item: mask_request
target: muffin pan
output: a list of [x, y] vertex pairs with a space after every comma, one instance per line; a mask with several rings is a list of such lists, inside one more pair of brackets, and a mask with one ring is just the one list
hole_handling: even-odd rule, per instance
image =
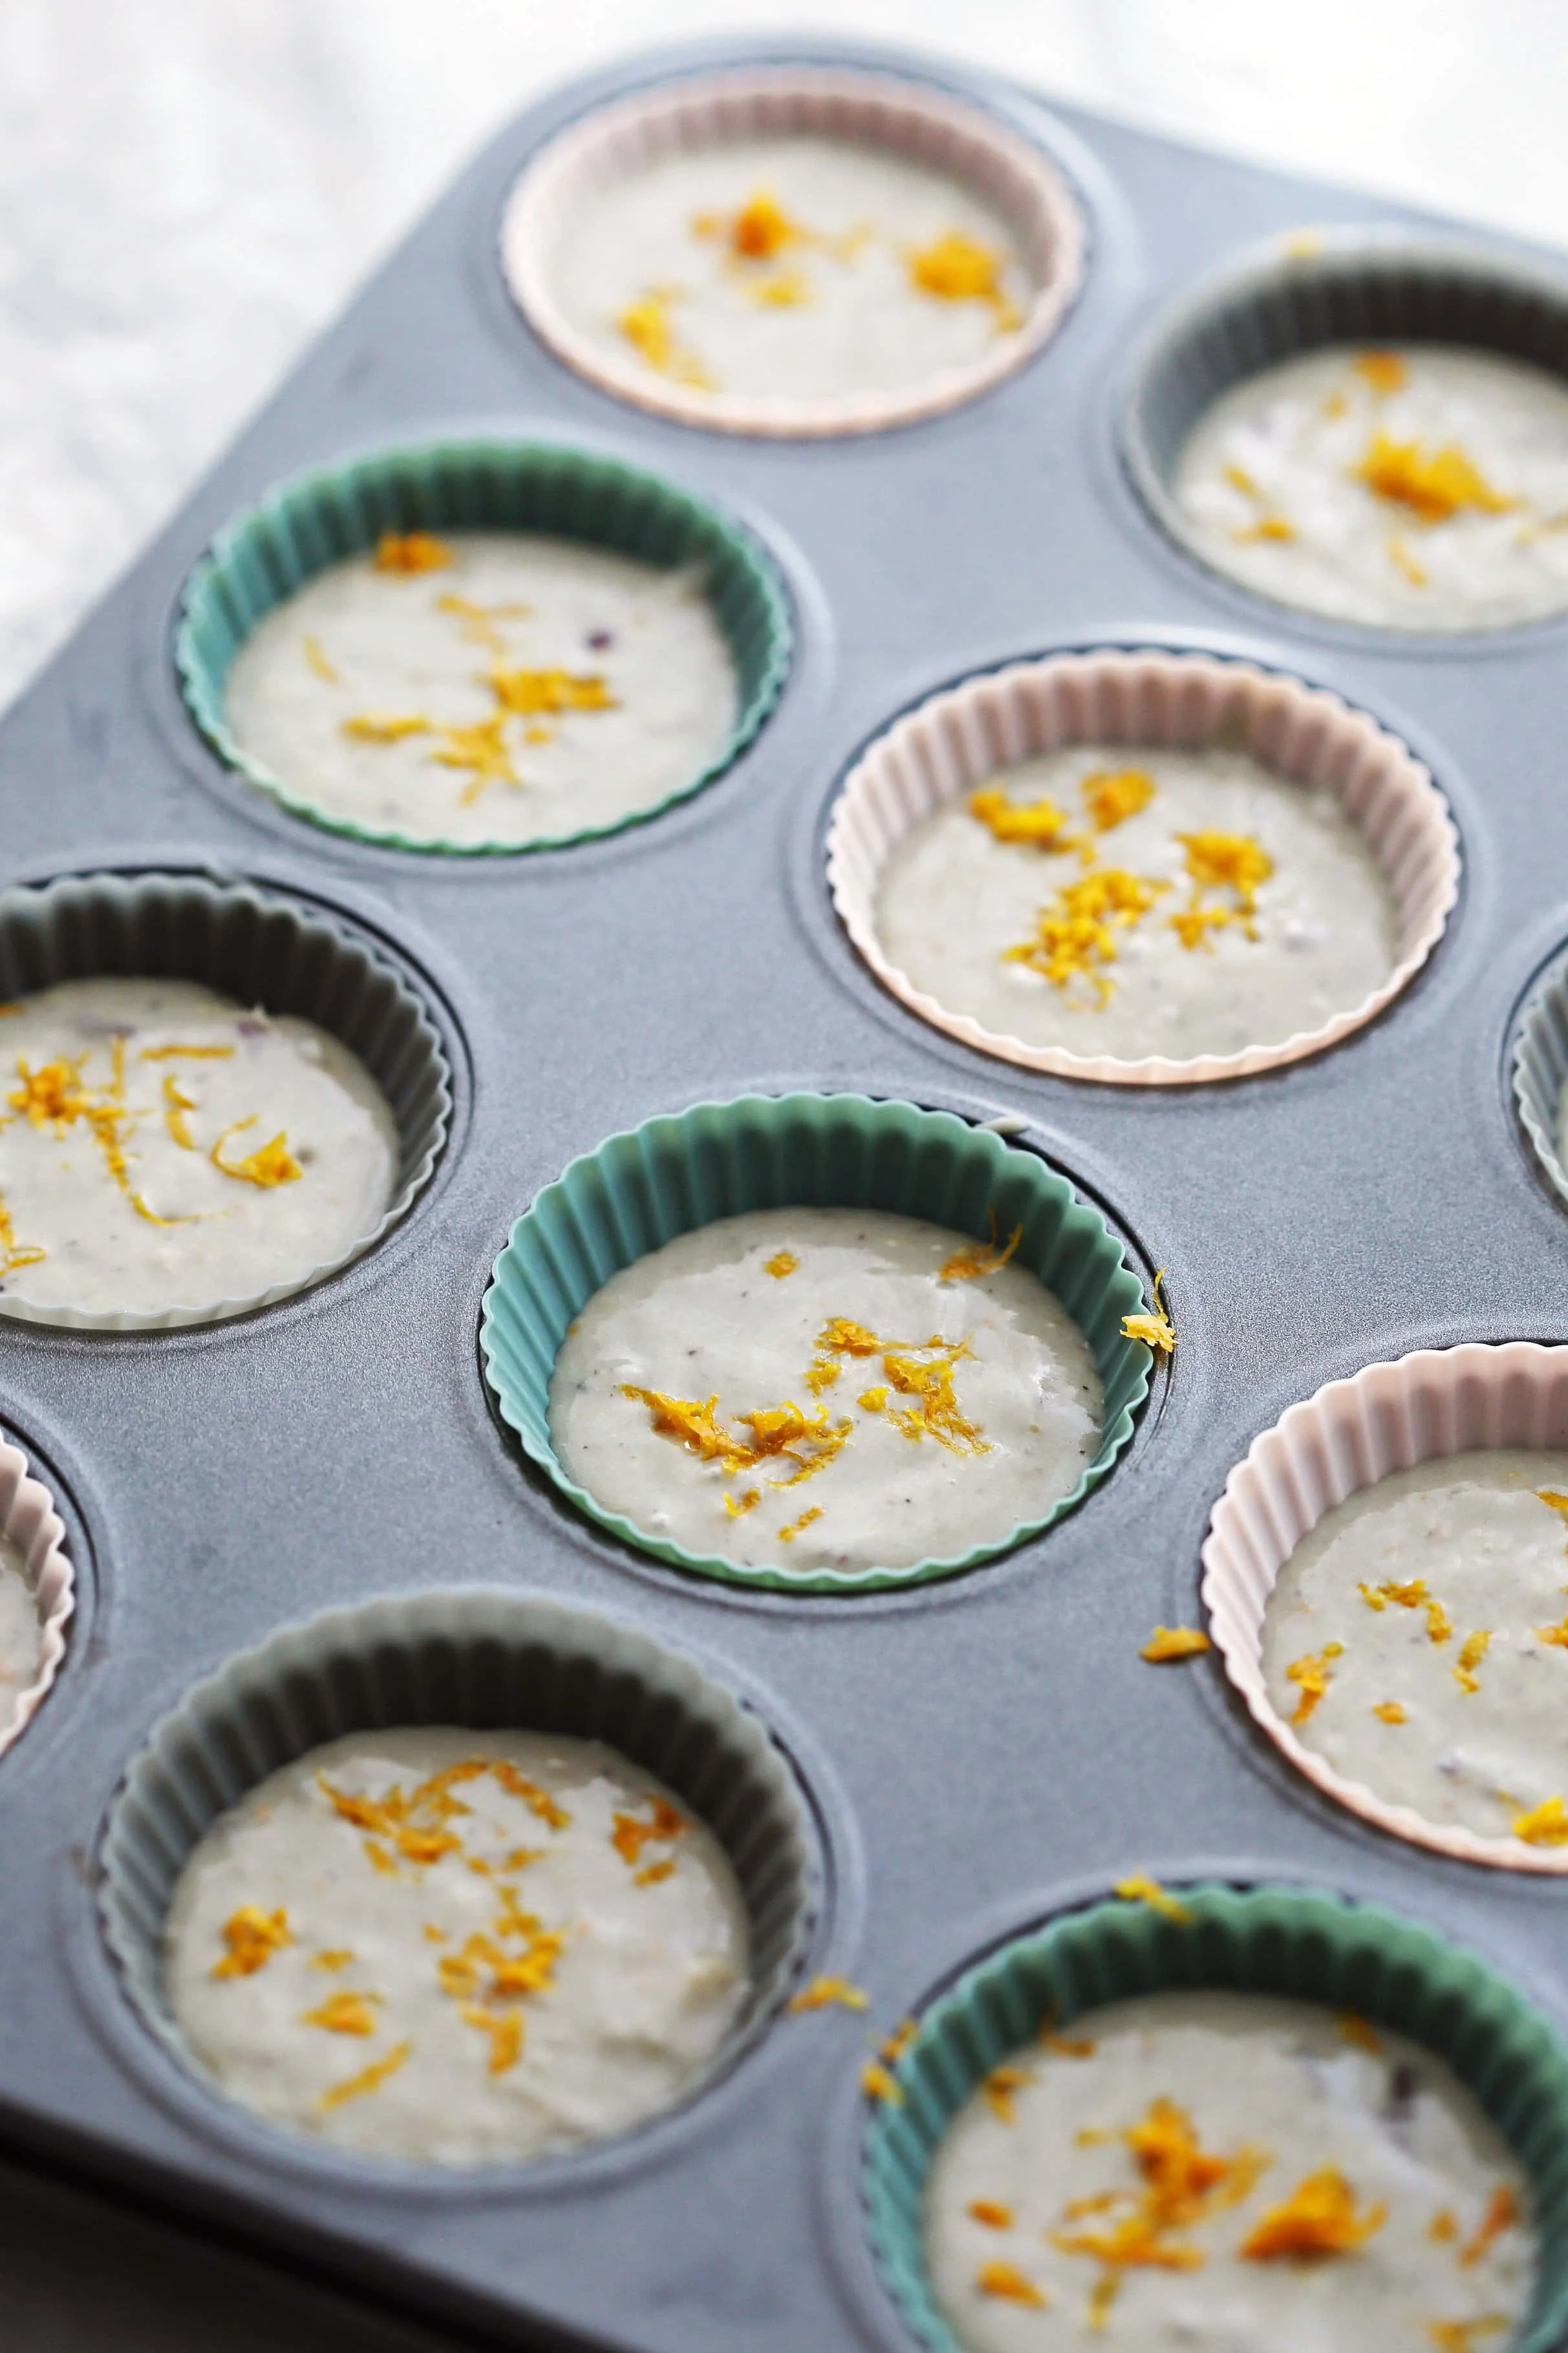
[[[106, 879], [282, 908], [298, 935], [347, 943], [405, 1029], [407, 1209], [364, 1253], [294, 1297], [189, 1330], [100, 1333], [0, 1321], [0, 1422], [50, 1492], [79, 1583], [59, 1677], [0, 1765], [0, 2129], [9, 2141], [500, 2343], [647, 2353], [908, 2353], [921, 2284], [888, 2207], [907, 2165], [859, 2088], [868, 2048], [907, 2014], [931, 2021], [899, 2064], [921, 2078], [985, 1957], [1058, 1927], [1103, 1944], [1107, 1894], [1128, 1874], [1246, 1891], [1440, 1948], [1525, 2006], [1524, 2040], [1568, 2026], [1561, 1880], [1427, 1851], [1317, 1789], [1248, 1715], [1216, 1656], [1156, 1671], [1138, 1657], [1153, 1625], [1199, 1622], [1200, 1548], [1229, 1474], [1290, 1408], [1377, 1365], [1466, 1344], [1568, 1344], [1568, 1208], [1537, 1156], [1561, 1058], [1568, 816], [1560, 765], [1563, 623], [1435, 641], [1290, 617], [1212, 575], [1168, 535], [1128, 434], [1174, 414], [1154, 331], [1260, 255], [1300, 266], [1338, 245], [1445, 245], [1433, 223], [1063, 112], [1018, 90], [879, 50], [779, 42], [678, 50], [613, 69], [546, 100], [500, 134], [0, 726], [0, 950], [8, 993], [97, 955]], [[492, 1268], [516, 1227], [697, 1105], [854, 1099], [952, 1132], [1104, 1235], [1128, 1290], [1162, 1268], [1180, 1340], [1173, 1366], [1130, 1366], [1127, 1440], [1074, 1508], [1002, 1555], [896, 1591], [745, 1590], [655, 1557], [580, 1511], [487, 1387], [479, 1327]], [[725, 2063], [682, 2105], [617, 2144], [474, 2182], [306, 2152], [222, 2102], [185, 2067], [161, 2024], [153, 1956], [170, 1870], [212, 1806], [331, 1725], [398, 1704], [528, 1714], [551, 1686], [546, 1641], [510, 1683], [480, 1623], [545, 1617], [594, 1653], [572, 1709], [653, 1756], [659, 1676], [752, 1760], [780, 1855], [764, 1989]], [[1458, 834], [1458, 896], [1407, 986], [1354, 1032], [1286, 1067], [1208, 1083], [1107, 1085], [1005, 1062], [918, 1017], [862, 961], [829, 896], [826, 830], [847, 776], [905, 712], [1010, 664], [1126, 649], [1244, 664], [1337, 698], [1428, 772]], [[371, 451], [544, 446], [669, 487], [758, 549], [793, 612], [749, 742], [687, 798], [615, 835], [521, 855], [470, 859], [335, 833], [298, 817], [226, 759], [216, 701], [187, 711], [174, 654], [189, 586], [289, 483], [351, 477]], [[1086, 232], [1082, 286], [1051, 337], [1003, 382], [904, 428], [839, 437], [708, 430], [625, 401], [574, 369], [519, 316], [500, 261], [501, 221], [529, 165], [596, 111], [689, 77], [775, 69], [879, 75], [999, 127], [1069, 185]], [[1468, 241], [1465, 254], [1512, 321], [1526, 280], [1563, 300], [1551, 259]], [[645, 1246], [603, 1184], [586, 1193], [604, 1271]], [[787, 2010], [801, 1970], [852, 1979], [869, 2009]], [[655, 1153], [641, 1161], [648, 1235], [681, 1224]], [[223, 946], [170, 905], [157, 936]], [[961, 1187], [951, 1214], [984, 1240], [985, 1201]], [[1185, 1967], [1175, 1928], [1155, 1940], [1161, 1970]]]

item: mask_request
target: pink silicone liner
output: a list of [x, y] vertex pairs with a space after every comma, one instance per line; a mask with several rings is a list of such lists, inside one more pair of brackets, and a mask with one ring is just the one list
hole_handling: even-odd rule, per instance
[[[522, 173], [507, 203], [500, 231], [501, 268], [516, 303], [542, 339], [574, 371], [622, 399], [681, 422], [739, 434], [780, 438], [805, 438], [872, 432], [950, 410], [1013, 373], [1043, 346], [1059, 326], [1081, 283], [1086, 252], [1082, 218], [1064, 176], [1038, 149], [984, 111], [931, 90], [857, 71], [784, 68], [716, 75], [668, 84], [599, 110], [556, 137]], [[552, 267], [563, 227], [597, 190], [674, 153], [778, 135], [814, 135], [895, 151], [962, 183], [992, 203], [1011, 225], [1036, 290], [1021, 328], [984, 358], [895, 393], [873, 392], [818, 402], [706, 394], [670, 382], [584, 334], [563, 313], [552, 289]]]
[[36, 1678], [15, 1695], [15, 1713], [10, 1723], [0, 1730], [0, 1755], [20, 1737], [51, 1687], [66, 1651], [66, 1629], [75, 1607], [74, 1573], [64, 1547], [65, 1529], [47, 1490], [30, 1475], [26, 1455], [9, 1442], [0, 1439], [0, 1533], [22, 1552], [33, 1589], [40, 1624], [39, 1660]]
[[[973, 678], [928, 699], [878, 738], [848, 775], [831, 815], [826, 874], [835, 906], [858, 954], [886, 988], [921, 1019], [987, 1055], [1055, 1075], [1116, 1085], [1196, 1084], [1253, 1074], [1316, 1054], [1369, 1022], [1402, 991], [1432, 954], [1458, 897], [1460, 865], [1458, 830], [1428, 771], [1398, 738], [1328, 691], [1238, 661], [1168, 651], [1103, 651], [1041, 657]], [[1128, 1060], [1078, 1052], [991, 1031], [919, 988], [882, 951], [876, 906], [889, 860], [902, 839], [945, 803], [1020, 760], [1071, 744], [1198, 750], [1214, 744], [1247, 751], [1282, 777], [1335, 792], [1377, 853], [1397, 904], [1400, 957], [1381, 987], [1316, 1029], [1224, 1055]]]
[[1439, 1825], [1342, 1776], [1300, 1742], [1268, 1698], [1260, 1659], [1264, 1615], [1279, 1574], [1295, 1548], [1331, 1508], [1394, 1472], [1470, 1450], [1568, 1446], [1568, 1347], [1517, 1342], [1420, 1351], [1327, 1385], [1258, 1438], [1228, 1478], [1202, 1550], [1202, 1597], [1226, 1672], [1254, 1720], [1299, 1771], [1335, 1802], [1393, 1835], [1461, 1861], [1549, 1875], [1568, 1873], [1568, 1848], [1539, 1849], [1510, 1837], [1487, 1838], [1463, 1828]]

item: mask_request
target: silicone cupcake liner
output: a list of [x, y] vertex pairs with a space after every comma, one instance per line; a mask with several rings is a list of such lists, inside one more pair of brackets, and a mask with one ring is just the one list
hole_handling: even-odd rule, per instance
[[[1180, 455], [1194, 426], [1219, 396], [1245, 379], [1312, 349], [1337, 343], [1436, 343], [1476, 346], [1568, 377], [1568, 278], [1523, 259], [1458, 239], [1419, 238], [1396, 231], [1321, 229], [1257, 250], [1204, 281], [1160, 318], [1136, 359], [1121, 422], [1122, 454], [1131, 481], [1158, 524], [1194, 559], [1212, 570], [1202, 550], [1193, 543], [1171, 487]], [[1223, 574], [1228, 584], [1270, 603], [1262, 593]]]
[[1568, 1874], [1568, 1850], [1538, 1848], [1510, 1837], [1487, 1838], [1463, 1828], [1439, 1825], [1342, 1776], [1298, 1738], [1268, 1695], [1261, 1662], [1263, 1617], [1277, 1577], [1296, 1547], [1325, 1514], [1351, 1494], [1419, 1463], [1477, 1449], [1568, 1447], [1568, 1347], [1517, 1342], [1420, 1351], [1325, 1386], [1258, 1438], [1226, 1482], [1203, 1548], [1202, 1596], [1226, 1672], [1256, 1723], [1314, 1786], [1361, 1818], [1408, 1841], [1463, 1861], [1545, 1874]]
[[[501, 1414], [530, 1456], [578, 1508], [631, 1546], [683, 1569], [732, 1584], [793, 1592], [850, 1594], [907, 1587], [974, 1568], [1053, 1525], [1104, 1479], [1129, 1440], [1149, 1383], [1150, 1351], [1121, 1334], [1121, 1318], [1144, 1308], [1142, 1287], [1106, 1222], [1044, 1160], [952, 1115], [851, 1094], [747, 1097], [655, 1119], [574, 1160], [513, 1225], [485, 1298], [480, 1338], [487, 1377]], [[567, 1476], [552, 1446], [548, 1391], [556, 1356], [573, 1318], [612, 1275], [681, 1234], [732, 1215], [785, 1206], [868, 1208], [923, 1219], [982, 1239], [1023, 1226], [1016, 1260], [1055, 1292], [1090, 1343], [1105, 1392], [1100, 1450], [1071, 1492], [1039, 1518], [954, 1558], [926, 1558], [910, 1567], [789, 1572], [694, 1555], [604, 1506]]]
[[11, 1716], [0, 1730], [0, 1756], [20, 1737], [52, 1686], [65, 1656], [67, 1628], [75, 1609], [75, 1576], [65, 1548], [66, 1531], [47, 1488], [30, 1475], [26, 1455], [0, 1437], [0, 1535], [21, 1551], [37, 1607], [40, 1633], [38, 1662], [32, 1680], [18, 1691], [6, 1694]]
[[[551, 443], [486, 439], [433, 443], [378, 451], [278, 484], [221, 532], [186, 585], [174, 655], [187, 707], [204, 736], [226, 763], [298, 817], [350, 838], [408, 850], [519, 855], [615, 833], [658, 815], [719, 777], [752, 743], [777, 702], [790, 662], [794, 625], [782, 575], [759, 542], [733, 518], [672, 484], [613, 459]], [[668, 568], [697, 567], [735, 667], [740, 713], [716, 757], [659, 801], [606, 824], [531, 840], [458, 840], [333, 817], [247, 754], [231, 733], [226, 714], [226, 684], [237, 651], [263, 617], [327, 567], [374, 549], [384, 533], [530, 532], [572, 539]]]
[[0, 1289], [0, 1315], [79, 1329], [132, 1331], [222, 1321], [295, 1294], [333, 1275], [375, 1245], [401, 1219], [428, 1181], [444, 1142], [451, 1109], [450, 1071], [433, 1019], [408, 984], [360, 937], [303, 905], [243, 884], [188, 873], [88, 874], [0, 892], [0, 1002], [18, 998], [64, 982], [112, 976], [189, 980], [279, 1016], [304, 1017], [333, 1034], [359, 1057], [389, 1102], [401, 1145], [393, 1197], [376, 1226], [334, 1259], [252, 1295], [153, 1312], [112, 1307], [95, 1311], [36, 1303], [26, 1294], [26, 1271]]
[[[1120, 1085], [1194, 1084], [1255, 1074], [1318, 1053], [1373, 1019], [1409, 983], [1435, 949], [1458, 895], [1460, 864], [1457, 830], [1430, 774], [1394, 735], [1327, 691], [1245, 663], [1190, 653], [1109, 650], [1047, 656], [969, 679], [918, 705], [874, 742], [847, 776], [833, 811], [827, 840], [827, 879], [835, 905], [856, 949], [886, 988], [921, 1019], [985, 1054], [1053, 1075]], [[889, 862], [899, 844], [941, 806], [1014, 762], [1074, 744], [1246, 751], [1285, 779], [1333, 791], [1362, 828], [1382, 864], [1399, 913], [1399, 961], [1379, 988], [1316, 1029], [1226, 1055], [1128, 1060], [1025, 1042], [944, 1008], [890, 961], [879, 943], [877, 902]]]
[[752, 1941], [750, 1992], [742, 2015], [707, 2073], [721, 2068], [781, 2003], [812, 1934], [819, 1893], [814, 1842], [795, 1777], [760, 1721], [694, 1663], [626, 1625], [540, 1597], [468, 1589], [391, 1599], [330, 1611], [277, 1633], [195, 1685], [153, 1731], [112, 1799], [100, 1847], [98, 1902], [103, 1932], [130, 2002], [161, 2044], [207, 2083], [184, 2048], [163, 1987], [163, 1936], [174, 1888], [188, 1858], [209, 1826], [271, 1773], [317, 1746], [356, 1731], [430, 1725], [530, 1730], [605, 1742], [661, 1778], [713, 1831], [733, 1866], [746, 1904]]
[[1535, 990], [1522, 1013], [1512, 1060], [1512, 1085], [1520, 1119], [1543, 1176], [1560, 1198], [1568, 1204], [1568, 1174], [1558, 1145], [1559, 1103], [1568, 1075], [1568, 964], [1559, 964]]
[[923, 2255], [922, 2200], [931, 2158], [950, 2123], [990, 2070], [1036, 2036], [1047, 2017], [1065, 2026], [1100, 2005], [1159, 1992], [1216, 1989], [1293, 1999], [1357, 2014], [1420, 2042], [1447, 2063], [1497, 2126], [1531, 2179], [1542, 2263], [1534, 2306], [1510, 2353], [1553, 2353], [1568, 2323], [1568, 2052], [1549, 2024], [1477, 1957], [1427, 1929], [1374, 1905], [1352, 1904], [1328, 1893], [1268, 1884], [1243, 1890], [1209, 1883], [1175, 1891], [1189, 1919], [1178, 1923], [1141, 1904], [1107, 1902], [1060, 1918], [991, 1954], [927, 2011], [895, 2072], [904, 2100], [879, 2105], [868, 2123], [864, 2197], [870, 2240], [886, 2284], [916, 2337], [933, 2353], [961, 2353], [934, 2300]]
[[[745, 435], [805, 438], [867, 433], [937, 415], [968, 400], [1025, 364], [1057, 332], [1079, 289], [1085, 264], [1083, 221], [1065, 179], [1042, 152], [987, 113], [931, 89], [858, 71], [776, 67], [667, 83], [597, 111], [562, 133], [533, 160], [514, 187], [501, 227], [501, 264], [513, 297], [535, 332], [569, 367], [618, 397], [685, 423]], [[676, 153], [795, 134], [891, 150], [963, 184], [991, 203], [1013, 227], [1036, 290], [1021, 329], [984, 357], [900, 391], [859, 393], [816, 402], [705, 394], [661, 377], [588, 338], [565, 317], [552, 289], [552, 266], [563, 233], [599, 189]]]

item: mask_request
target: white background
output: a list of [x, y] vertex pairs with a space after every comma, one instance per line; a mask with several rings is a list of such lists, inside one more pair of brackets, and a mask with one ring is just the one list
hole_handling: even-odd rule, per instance
[[[550, 83], [634, 47], [704, 33], [776, 28], [779, 9], [739, 0], [0, 0], [0, 703], [25, 681], [362, 278], [495, 124]], [[1286, 168], [1318, 173], [1568, 246], [1568, 6], [1563, 0], [845, 0], [791, 20], [966, 57], [1065, 98]], [[395, 2353], [415, 2341], [337, 2309], [0, 2166], [0, 2343], [8, 2353]]]

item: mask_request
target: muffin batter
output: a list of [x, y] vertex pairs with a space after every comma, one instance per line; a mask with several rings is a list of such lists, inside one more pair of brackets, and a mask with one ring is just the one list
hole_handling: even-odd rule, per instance
[[531, 844], [609, 825], [691, 784], [722, 752], [738, 717], [737, 677], [699, 570], [667, 570], [600, 547], [531, 534], [410, 534], [384, 537], [374, 554], [328, 567], [263, 619], [237, 654], [226, 690], [228, 723], [239, 748], [294, 797], [332, 820], [434, 842]]
[[64, 984], [0, 1009], [0, 1314], [18, 1296], [33, 1310], [153, 1314], [176, 1307], [217, 1310], [337, 1263], [374, 1229], [393, 1193], [399, 1147], [390, 1111], [371, 1076], [339, 1040], [305, 1020], [247, 1010], [201, 986], [182, 981], [106, 978]]
[[749, 1962], [746, 1910], [731, 1866], [716, 1840], [650, 1776], [603, 1745], [567, 1738], [441, 1727], [355, 1734], [314, 1750], [270, 1777], [204, 1836], [176, 1884], [165, 1936], [165, 1983], [172, 2013], [190, 2050], [226, 2094], [277, 2123], [362, 2155], [456, 2167], [530, 2158], [621, 2133], [672, 2102], [705, 2071], [745, 1997]]
[[17, 1697], [36, 1681], [42, 1653], [42, 1634], [36, 1597], [22, 1550], [9, 1539], [0, 1535], [0, 1734], [7, 1730], [16, 1720]]
[[990, 1248], [928, 1223], [872, 1210], [803, 1208], [748, 1213], [689, 1232], [611, 1278], [581, 1312], [562, 1346], [549, 1390], [551, 1437], [566, 1473], [605, 1506], [695, 1554], [787, 1569], [907, 1566], [1003, 1541], [1073, 1490], [1098, 1449], [1102, 1392], [1089, 1344], [1052, 1293], [1010, 1260], [1011, 1236]]
[[1240, 752], [1078, 746], [1025, 759], [936, 810], [894, 849], [881, 883], [875, 917], [883, 951], [918, 988], [1001, 1037], [1129, 1060], [1157, 1053], [1177, 1060], [1280, 1043], [1352, 1008], [1386, 979], [1398, 958], [1398, 920], [1392, 892], [1372, 847], [1333, 792], [1289, 782]]
[[903, 391], [982, 360], [1020, 328], [1034, 290], [1007, 221], [964, 185], [902, 155], [816, 136], [747, 140], [665, 156], [597, 190], [565, 230], [552, 269], [554, 298], [572, 324], [600, 346], [693, 392], [827, 403], [858, 394]]
[[1568, 1842], [1568, 1454], [1490, 1450], [1431, 1460], [1353, 1494], [1320, 1522], [1286, 1562], [1265, 1610], [1262, 1655], [1269, 1697], [1300, 1738], [1342, 1774], [1432, 1821], [1549, 1847]]
[[1176, 465], [1173, 493], [1192, 542], [1213, 565], [1262, 594], [1306, 610], [1382, 628], [1447, 632], [1498, 628], [1538, 618], [1568, 607], [1568, 385], [1543, 371], [1486, 351], [1419, 343], [1389, 350], [1320, 348], [1263, 371], [1224, 394], [1196, 425]]
[[1493, 2127], [1441, 2061], [1405, 2038], [1308, 2004], [1227, 1992], [1164, 1994], [1108, 2005], [1010, 2056], [961, 2110], [935, 2156], [926, 2194], [926, 2244], [933, 2291], [968, 2353], [1042, 2353], [1092, 2343], [1150, 2353], [1433, 2353], [1504, 2352], [1531, 2298], [1536, 2253], [1525, 2179]]

